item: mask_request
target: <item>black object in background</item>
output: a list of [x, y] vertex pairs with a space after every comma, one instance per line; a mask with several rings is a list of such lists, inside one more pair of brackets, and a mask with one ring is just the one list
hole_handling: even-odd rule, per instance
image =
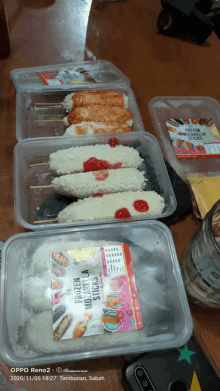
[[161, 2], [163, 9], [159, 15], [157, 25], [160, 32], [166, 35], [175, 36], [180, 36], [184, 34], [190, 35], [191, 37], [195, 39], [198, 44], [204, 43], [214, 30], [220, 40], [220, 4], [218, 0], [161, 0]]
[[[160, 221], [167, 225], [171, 224], [179, 218], [189, 212], [193, 209], [192, 201], [190, 191], [188, 187], [177, 174], [170, 164], [166, 160], [165, 162], [166, 166], [176, 198], [177, 202], [177, 207], [174, 213], [170, 216], [160, 219]], [[71, 203], [74, 202], [72, 198], [68, 197], [55, 193], [46, 198], [38, 211], [35, 219], [36, 221], [53, 219], [57, 217], [58, 213], [66, 207]]]
[[170, 216], [160, 219], [160, 221], [167, 225], [171, 224], [179, 218], [187, 213], [191, 212], [193, 209], [193, 207], [191, 195], [189, 188], [185, 182], [183, 182], [176, 172], [169, 163], [165, 160], [166, 167], [169, 175], [174, 192], [176, 197], [177, 203], [177, 207], [174, 213]]
[[[146, 353], [128, 363], [123, 370], [122, 381], [124, 386], [127, 391], [213, 391], [220, 391], [220, 381], [212, 367], [193, 337], [192, 337], [185, 346], [180, 349], [172, 349]], [[184, 350], [185, 354], [181, 352]], [[188, 358], [189, 362], [185, 359]], [[192, 384], [193, 379], [194, 379], [194, 383]]]
[[10, 44], [8, 29], [8, 25], [7, 20], [5, 9], [5, 2], [4, 0], [0, 0], [0, 35], [1, 39], [0, 52], [0, 59], [9, 55], [11, 51]]
[[73, 200], [73, 199], [69, 197], [56, 193], [54, 193], [45, 199], [45, 200], [38, 211], [35, 220], [38, 221], [45, 220], [56, 219], [59, 212], [65, 208], [74, 201]]

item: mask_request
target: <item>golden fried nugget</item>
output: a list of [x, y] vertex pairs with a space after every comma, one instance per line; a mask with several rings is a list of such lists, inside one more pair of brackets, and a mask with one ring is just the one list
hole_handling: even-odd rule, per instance
[[72, 109], [79, 107], [85, 107], [93, 105], [109, 106], [124, 107], [126, 106], [125, 99], [126, 98], [124, 94], [113, 91], [107, 90], [93, 90], [91, 91], [79, 91], [73, 94], [71, 98], [72, 100]]
[[76, 124], [83, 122], [104, 122], [120, 124], [124, 124], [128, 126], [132, 126], [132, 119], [133, 117], [130, 111], [125, 108], [116, 107], [100, 106], [88, 106], [90, 107], [77, 108], [73, 111], [64, 119], [64, 123], [71, 125]]

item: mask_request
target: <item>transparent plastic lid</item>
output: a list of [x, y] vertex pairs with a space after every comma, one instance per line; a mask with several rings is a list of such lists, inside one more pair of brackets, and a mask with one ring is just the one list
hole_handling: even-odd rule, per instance
[[200, 96], [163, 96], [153, 98], [149, 103], [149, 109], [159, 142], [164, 156], [183, 179], [187, 179], [187, 174], [198, 172], [216, 172], [220, 170], [220, 105], [218, 101], [210, 97]]
[[103, 60], [97, 60], [99, 61], [78, 62], [63, 64], [51, 65], [42, 67], [42, 66], [30, 68], [16, 69], [11, 72], [11, 78], [17, 91], [52, 91], [56, 90], [57, 91], [65, 89], [91, 89], [95, 87], [104, 88], [114, 87], [115, 85], [124, 87], [130, 85], [130, 80], [114, 65], [111, 62]]
[[[139, 353], [146, 351], [174, 348], [184, 345], [191, 337], [193, 325], [174, 245], [170, 230], [162, 223], [152, 220], [143, 222], [127, 222], [119, 225], [113, 224], [58, 230], [48, 230], [44, 232], [19, 234], [10, 238], [3, 248], [1, 282], [0, 349], [1, 358], [12, 367], [41, 365], [58, 362], [77, 361], [81, 359]], [[134, 318], [134, 308], [131, 309], [122, 293], [124, 279], [117, 280], [115, 273], [107, 272], [111, 279], [110, 287], [101, 295], [97, 294], [102, 287], [104, 275], [88, 257], [78, 265], [84, 276], [86, 267], [86, 280], [82, 277], [74, 279], [74, 285], [67, 290], [65, 280], [69, 270], [67, 264], [60, 262], [60, 258], [54, 259], [52, 270], [50, 264], [50, 254], [63, 254], [72, 249], [88, 249], [94, 247], [117, 245], [127, 243], [129, 247], [143, 324], [143, 328], [117, 332], [103, 329], [103, 308], [111, 309], [123, 320], [125, 312], [129, 311], [131, 326]], [[63, 306], [67, 306], [66, 294], [72, 294], [71, 290], [75, 292], [76, 301], [92, 313], [89, 322], [84, 324], [83, 335], [79, 338], [69, 338], [79, 321], [75, 309], [76, 302], [72, 311], [62, 312], [58, 318], [54, 319], [54, 326], [60, 323], [67, 314], [72, 314], [73, 318], [68, 331], [68, 339], [53, 340], [53, 317]], [[113, 305], [105, 305], [105, 294], [109, 297], [120, 299]], [[87, 309], [89, 283], [92, 288], [92, 307]], [[101, 296], [104, 301], [100, 302], [101, 310], [98, 314], [94, 309]], [[50, 278], [60, 285], [51, 286]], [[82, 285], [77, 282], [83, 278]], [[98, 272], [98, 278], [93, 278]]]

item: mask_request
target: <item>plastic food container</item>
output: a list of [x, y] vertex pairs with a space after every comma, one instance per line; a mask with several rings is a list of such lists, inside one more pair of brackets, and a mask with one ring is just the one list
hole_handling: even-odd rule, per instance
[[[218, 130], [220, 131], [220, 103], [211, 97], [193, 96], [175, 96], [177, 97], [168, 96], [166, 97], [154, 97], [149, 103], [149, 108], [153, 123], [156, 131], [157, 137], [161, 147], [163, 155], [169, 162], [180, 176], [184, 179], [186, 179], [188, 173], [201, 172], [206, 172], [208, 167], [208, 172], [218, 172], [220, 169], [220, 158], [191, 158], [177, 159], [170, 138], [165, 122], [168, 119], [185, 119], [183, 118], [191, 119], [195, 118], [196, 119], [212, 119]], [[219, 142], [218, 138], [215, 142]]]
[[[107, 144], [111, 136], [102, 134], [92, 137], [75, 139], [65, 138], [54, 138], [35, 140], [26, 140], [21, 143], [16, 145], [14, 152], [15, 203], [15, 215], [16, 219], [20, 225], [26, 228], [34, 230], [49, 228], [52, 226], [56, 228], [61, 228], [73, 226], [90, 225], [126, 221], [125, 219], [113, 220], [91, 221], [67, 223], [52, 223], [32, 224], [32, 221], [36, 221], [37, 216], [43, 203], [50, 195], [55, 193], [52, 188], [40, 189], [28, 189], [29, 186], [40, 185], [50, 185], [51, 181], [54, 177], [48, 166], [29, 167], [30, 164], [47, 162], [51, 153], [61, 149], [66, 149], [75, 146], [80, 146], [100, 144]], [[150, 134], [141, 132], [141, 133], [118, 134], [117, 137], [119, 144], [136, 148], [143, 160], [140, 170], [145, 172], [146, 183], [145, 190], [151, 190], [155, 191], [165, 199], [165, 206], [163, 212], [159, 215], [144, 217], [142, 219], [149, 219], [165, 217], [171, 215], [174, 211], [176, 207], [176, 200], [160, 149], [159, 145], [155, 137]], [[56, 218], [57, 215], [48, 211], [48, 214], [42, 220]], [[139, 217], [131, 220], [142, 220]]]
[[[29, 366], [98, 357], [129, 354], [162, 349], [174, 348], [184, 345], [191, 337], [193, 325], [172, 237], [168, 228], [162, 223], [155, 221], [127, 222], [119, 225], [114, 224], [74, 228], [66, 230], [52, 230], [19, 234], [14, 236], [8, 240], [3, 248], [1, 282], [0, 353], [4, 361], [12, 367], [21, 366]], [[54, 251], [61, 251], [61, 247], [66, 250], [71, 248], [71, 244], [79, 241], [86, 246], [103, 242], [114, 243], [125, 243], [129, 244], [143, 323], [143, 329], [83, 337], [83, 338], [54, 341], [52, 337], [52, 306], [47, 310], [47, 314], [51, 320], [51, 326], [42, 321], [39, 325], [37, 319], [43, 308], [36, 308], [36, 289], [35, 282], [29, 286], [28, 303], [27, 307], [27, 286], [29, 279], [41, 281], [49, 276], [49, 252]], [[30, 318], [34, 327], [33, 334], [29, 326]], [[37, 292], [41, 287], [39, 282]], [[35, 305], [31, 305], [34, 299]]]
[[63, 123], [63, 119], [67, 114], [61, 103], [67, 94], [81, 90], [88, 90], [103, 89], [114, 90], [126, 94], [129, 99], [129, 109], [133, 115], [133, 131], [144, 131], [143, 123], [137, 103], [133, 92], [130, 86], [130, 80], [116, 67], [111, 62], [102, 60], [98, 61], [70, 63], [41, 67], [22, 69], [16, 69], [11, 72], [11, 77], [17, 92], [16, 101], [16, 136], [19, 143], [24, 139], [31, 138], [61, 136], [64, 134], [66, 127]]

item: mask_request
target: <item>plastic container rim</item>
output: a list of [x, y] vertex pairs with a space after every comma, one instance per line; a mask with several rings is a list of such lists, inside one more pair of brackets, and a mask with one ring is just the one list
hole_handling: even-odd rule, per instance
[[[176, 342], [170, 343], [169, 347], [166, 346], [166, 342], [165, 340], [159, 350], [158, 347], [152, 348], [149, 345], [149, 350], [145, 348], [138, 350], [138, 354], [147, 351], [161, 350], [180, 347], [187, 343], [191, 336], [193, 331], [193, 323], [187, 298], [183, 283], [179, 264], [171, 232], [165, 224], [155, 220], [148, 220], [150, 221], [138, 222], [126, 222], [130, 226], [140, 224], [152, 225], [153, 224], [158, 226], [163, 230], [166, 235], [167, 241], [170, 251], [170, 256], [175, 274], [175, 278], [178, 288], [183, 312], [186, 324], [188, 324], [188, 331], [186, 335], [182, 335], [184, 331]], [[66, 361], [71, 360], [71, 354], [68, 354], [62, 359], [57, 360], [57, 355], [53, 354], [47, 361], [42, 364], [42, 358], [40, 357], [36, 359], [25, 361], [25, 358], [19, 365], [15, 360], [11, 360], [3, 348], [5, 343], [3, 336], [3, 328], [4, 324], [3, 319], [5, 300], [4, 294], [5, 282], [5, 277], [6, 252], [13, 241], [19, 238], [24, 238], [30, 236], [42, 236], [41, 232], [36, 232], [20, 233], [13, 236], [6, 241], [2, 253], [2, 262], [1, 285], [1, 305], [0, 310], [1, 314], [0, 321], [0, 352], [2, 359], [9, 365], [18, 366], [24, 366], [43, 365], [49, 363], [65, 362]], [[54, 230], [50, 230], [44, 231], [44, 236], [60, 235], [63, 233], [70, 233], [76, 231], [83, 230], [87, 231], [94, 230], [94, 228], [90, 226], [88, 227], [77, 228]], [[72, 361], [78, 361], [89, 358], [103, 357], [103, 352], [99, 351], [95, 356], [92, 351], [78, 355], [77, 360], [72, 357]], [[121, 351], [116, 351], [113, 353], [109, 347], [105, 352], [104, 357], [116, 356], [121, 355]], [[107, 227], [101, 224], [96, 228], [102, 230], [109, 227], [113, 228], [117, 225], [112, 223]], [[129, 347], [125, 354], [137, 354], [135, 348]]]
[[[56, 136], [36, 137], [30, 137], [22, 138], [21, 134], [20, 117], [20, 111], [19, 102], [20, 96], [25, 93], [31, 93], [29, 92], [36, 93], [40, 93], [37, 91], [17, 91], [16, 96], [16, 138], [18, 142], [19, 143], [25, 140], [35, 140], [44, 139], [46, 140], [50, 138], [54, 138], [55, 139], [63, 136]], [[108, 86], [103, 86], [102, 89], [105, 90], [109, 90], [113, 89], [117, 91], [118, 90], [124, 90], [129, 91], [133, 100], [133, 104], [137, 105], [136, 106], [137, 112], [136, 114], [138, 118], [139, 117], [138, 121], [140, 122], [140, 129], [130, 132], [128, 133], [145, 133], [144, 123], [143, 122], [139, 107], [137, 103], [135, 95], [133, 89], [129, 86], [131, 85], [125, 86], [127, 85], [120, 85], [120, 84], [116, 86], [115, 84], [111, 85], [110, 86], [110, 82]], [[85, 138], [89, 137], [87, 136], [96, 138], [98, 136], [104, 135], [104, 133], [103, 134], [99, 134], [87, 135], [78, 136], [76, 135], [70, 137], [73, 139]], [[95, 90], [99, 90], [100, 88], [100, 84], [99, 86], [95, 85], [94, 87], [89, 89]], [[74, 92], [76, 88], [72, 86], [72, 90], [69, 90], [68, 93]], [[113, 133], [109, 133], [109, 135], [115, 136], [117, 134]], [[88, 88], [84, 87], [86, 88], [82, 88], [83, 90], [87, 90]], [[49, 93], [54, 92], [56, 92], [50, 90]], [[62, 89], [61, 91], [58, 92], [62, 92]], [[67, 138], [66, 135], [65, 138]], [[121, 133], [116, 133], [119, 134]]]
[[[165, 164], [161, 150], [157, 138], [153, 135], [149, 133], [145, 132], [136, 132], [132, 134], [128, 137], [135, 138], [147, 138], [152, 140], [156, 144], [157, 148], [160, 153], [158, 156], [160, 161], [160, 166], [166, 177], [166, 181], [169, 185], [170, 197], [170, 211], [168, 211], [159, 215], [152, 216], [141, 218], [143, 217], [136, 217], [132, 218], [132, 221], [140, 221], [156, 219], [166, 217], [171, 215], [175, 210], [177, 206], [177, 202], [169, 176]], [[15, 194], [14, 201], [15, 217], [18, 223], [25, 228], [32, 230], [44, 230], [48, 229], [48, 224], [40, 224], [35, 226], [28, 223], [24, 220], [19, 211], [19, 203], [18, 205], [20, 191], [19, 190], [19, 179], [18, 181], [19, 173], [19, 168], [17, 164], [14, 164], [14, 186]], [[14, 149], [14, 162], [17, 161], [19, 147], [20, 148], [24, 146], [28, 149], [28, 144], [36, 143], [40, 144], [52, 142], [59, 144], [60, 140], [64, 138], [60, 137], [56, 137], [56, 139], [52, 138], [24, 139], [21, 143], [17, 143]], [[104, 224], [115, 223], [120, 224], [128, 221], [125, 219], [121, 219], [117, 221], [114, 219], [108, 220], [96, 220], [83, 222], [67, 223], [60, 223], [58, 224], [60, 228], [78, 226], [83, 226], [88, 225], [94, 226], [98, 224]], [[95, 138], [90, 136], [86, 140], [94, 142], [99, 139], [108, 139], [110, 135], [105, 135], [99, 134]], [[75, 139], [66, 137], [64, 141], [69, 141], [74, 143]], [[126, 142], [126, 135], [122, 133], [121, 138]], [[78, 136], [81, 137], [76, 139], [80, 141], [78, 142], [85, 140], [83, 136]]]
[[[95, 64], [99, 63], [104, 64], [109, 64], [117, 73], [118, 79], [120, 76], [120, 81], [111, 82], [109, 83], [105, 82], [99, 83], [95, 83], [98, 84], [99, 88], [106, 85], [106, 84], [110, 84], [114, 85], [118, 84], [122, 86], [129, 87], [130, 85], [130, 79], [115, 65], [110, 61], [102, 59], [104, 60], [86, 61], [81, 61], [71, 62], [60, 64], [53, 64], [44, 66], [40, 66], [28, 68], [17, 68], [10, 71], [10, 76], [14, 86], [17, 92], [41, 92], [46, 91], [50, 92], [55, 91], [69, 90], [74, 89], [72, 85], [47, 86], [43, 84], [39, 86], [33, 87], [26, 87], [22, 88], [20, 83], [17, 82], [15, 75], [20, 74], [25, 72], [32, 72], [45, 70], [50, 69], [54, 67], [61, 67], [78, 66], [88, 64]], [[81, 84], [75, 85], [75, 88], [79, 90], [85, 89], [86, 85], [90, 90], [94, 87], [94, 83], [84, 83], [85, 84]]]
[[207, 218], [208, 228], [210, 237], [213, 244], [218, 253], [220, 254], [220, 249], [216, 240], [213, 234], [212, 223], [213, 216], [215, 212], [216, 207], [220, 206], [220, 198], [213, 206], [209, 212], [208, 211]]

